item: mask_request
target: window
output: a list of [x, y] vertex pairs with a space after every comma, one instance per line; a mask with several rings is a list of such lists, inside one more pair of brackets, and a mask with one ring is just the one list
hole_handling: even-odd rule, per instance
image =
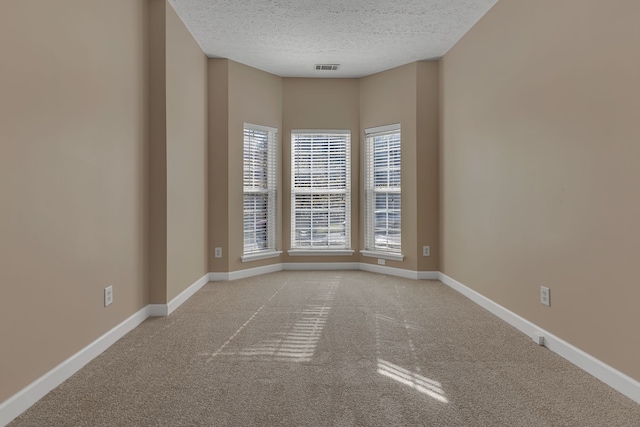
[[265, 258], [279, 255], [280, 252], [276, 252], [276, 210], [277, 188], [277, 129], [244, 123], [244, 130], [243, 193], [244, 237], [244, 252], [243, 261]]
[[350, 225], [350, 131], [292, 131], [291, 215], [292, 219], [291, 236], [291, 254], [295, 255], [316, 250], [320, 253], [343, 254], [351, 254]]
[[402, 260], [401, 249], [401, 133], [399, 123], [365, 130], [365, 248], [362, 255], [382, 257], [391, 259]]

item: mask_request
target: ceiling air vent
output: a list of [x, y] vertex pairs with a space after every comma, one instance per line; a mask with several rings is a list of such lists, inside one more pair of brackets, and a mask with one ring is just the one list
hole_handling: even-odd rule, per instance
[[339, 64], [316, 64], [315, 66], [315, 70], [326, 71], [334, 71], [338, 70], [339, 66]]

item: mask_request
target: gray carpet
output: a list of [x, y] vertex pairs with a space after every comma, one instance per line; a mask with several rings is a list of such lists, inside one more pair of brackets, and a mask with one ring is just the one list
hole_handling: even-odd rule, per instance
[[640, 406], [579, 369], [437, 281], [417, 281], [363, 272], [282, 272], [232, 282], [208, 284], [168, 318], [150, 318], [11, 423], [10, 427], [33, 426], [473, 426], [640, 426]]

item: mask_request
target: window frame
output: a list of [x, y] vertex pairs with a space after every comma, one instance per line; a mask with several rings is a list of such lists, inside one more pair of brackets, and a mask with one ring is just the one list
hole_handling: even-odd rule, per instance
[[[402, 250], [402, 141], [401, 123], [393, 124], [365, 129], [364, 142], [364, 193], [365, 198], [364, 211], [364, 249], [360, 251], [363, 256], [381, 258], [399, 261], [404, 261]], [[387, 186], [375, 186], [375, 178], [377, 170], [375, 156], [374, 138], [387, 136], [398, 134], [398, 141], [394, 143], [399, 151], [398, 159], [387, 158], [385, 166], [387, 170]], [[397, 249], [389, 247], [390, 230], [389, 223], [389, 215], [390, 211], [397, 219], [399, 226]], [[382, 229], [376, 225], [376, 214], [386, 212], [386, 227]], [[376, 195], [386, 195], [386, 208], [376, 209]], [[376, 237], [377, 231], [384, 231], [386, 235], [386, 245], [376, 245]], [[398, 200], [393, 200], [397, 207], [389, 208], [389, 195]], [[391, 186], [391, 171], [398, 173], [394, 180], [397, 185]], [[387, 153], [390, 149], [390, 140], [387, 140]], [[398, 165], [388, 166], [392, 161]]]
[[[352, 241], [351, 228], [351, 130], [307, 129], [293, 129], [291, 133], [291, 223], [290, 244], [289, 255], [296, 256], [337, 255], [351, 255], [355, 252], [351, 248]], [[313, 205], [315, 196], [321, 198], [325, 196], [328, 207], [326, 211], [326, 225], [321, 226], [316, 229], [325, 229], [326, 241], [314, 240], [314, 214]], [[314, 174], [322, 174], [323, 166], [319, 164], [323, 157], [313, 158], [313, 153], [317, 152], [313, 145], [319, 145], [324, 142], [327, 146], [328, 154], [324, 157], [326, 166], [324, 182], [313, 180]], [[309, 212], [308, 227], [298, 224], [296, 203], [302, 204], [305, 196], [309, 196], [310, 207]], [[297, 160], [298, 156], [302, 157], [306, 150], [310, 156], [306, 161], [308, 165], [308, 181], [305, 186], [304, 177], [300, 171], [304, 169], [302, 162]], [[335, 217], [345, 216], [342, 227], [343, 233], [336, 233], [331, 231]], [[309, 245], [300, 245], [301, 240], [296, 235], [305, 229], [309, 227], [310, 241]], [[337, 245], [331, 243], [332, 235], [344, 234], [343, 244]], [[336, 144], [334, 155], [341, 154], [340, 158], [332, 162], [332, 151], [330, 147], [332, 143]], [[337, 210], [331, 207], [332, 201], [337, 201], [345, 208]], [[300, 145], [306, 136], [304, 143], [308, 145], [305, 151]], [[344, 172], [336, 177], [336, 171]], [[338, 168], [331, 168], [335, 164], [339, 164]], [[321, 217], [323, 210], [318, 209]], [[319, 235], [324, 234], [319, 231]]]
[[[276, 128], [248, 123], [244, 123], [243, 128], [243, 253], [241, 257], [242, 262], [245, 262], [275, 257], [279, 256], [283, 252], [277, 250], [277, 217], [278, 183], [278, 129]], [[255, 236], [259, 233], [264, 235], [262, 242], [265, 246], [261, 248], [248, 250], [247, 245], [247, 196], [258, 196], [266, 194], [266, 206], [261, 209], [254, 209], [252, 230]], [[262, 134], [266, 147], [266, 152], [247, 153], [250, 133]], [[247, 171], [249, 153], [249, 165], [254, 165], [264, 162], [264, 170], [258, 168], [252, 172], [264, 175], [263, 180], [267, 182], [263, 185], [256, 185], [256, 181], [250, 178], [251, 171]], [[257, 227], [256, 223], [259, 216], [266, 217], [265, 229]]]

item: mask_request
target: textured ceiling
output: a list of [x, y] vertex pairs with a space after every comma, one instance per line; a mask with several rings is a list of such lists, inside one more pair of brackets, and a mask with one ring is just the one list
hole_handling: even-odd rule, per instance
[[[361, 77], [415, 61], [441, 58], [498, 0], [221, 0], [168, 0], [207, 55], [213, 58], [226, 58], [284, 77]], [[314, 64], [340, 64], [339, 71], [315, 71]]]

